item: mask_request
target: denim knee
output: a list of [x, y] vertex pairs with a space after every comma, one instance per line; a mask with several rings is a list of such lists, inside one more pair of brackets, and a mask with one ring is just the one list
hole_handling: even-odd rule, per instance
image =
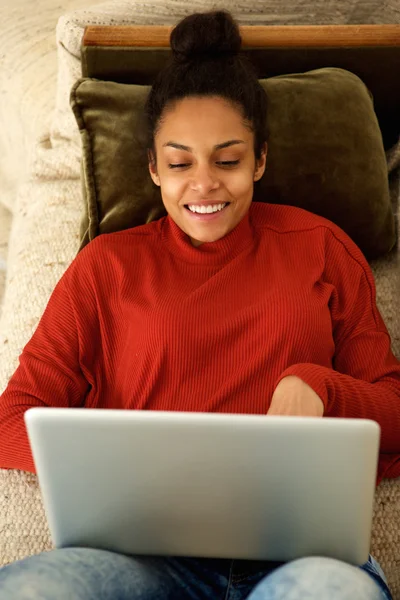
[[323, 598], [327, 600], [383, 600], [385, 596], [373, 579], [359, 568], [335, 559], [324, 557], [305, 557], [287, 563], [274, 571], [259, 583], [249, 596], [248, 600], [295, 600], [319, 600]]
[[163, 594], [163, 578], [149, 566], [131, 557], [103, 550], [73, 547], [46, 552], [17, 561], [0, 569], [0, 600], [77, 600], [156, 600], [170, 597], [169, 593]]

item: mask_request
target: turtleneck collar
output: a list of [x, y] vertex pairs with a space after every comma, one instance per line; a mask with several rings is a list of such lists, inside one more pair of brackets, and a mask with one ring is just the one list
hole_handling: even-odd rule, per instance
[[196, 248], [191, 243], [189, 235], [182, 230], [168, 214], [165, 218], [162, 228], [161, 236], [164, 244], [172, 253], [182, 260], [189, 263], [213, 265], [226, 263], [239, 254], [247, 246], [254, 241], [250, 214], [252, 206], [251, 204], [250, 209], [234, 229], [222, 238], [213, 242], [205, 242]]

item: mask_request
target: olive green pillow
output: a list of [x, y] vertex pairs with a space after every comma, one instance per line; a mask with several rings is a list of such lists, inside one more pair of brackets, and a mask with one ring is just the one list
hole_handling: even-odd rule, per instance
[[[387, 167], [381, 133], [370, 94], [363, 82], [351, 72], [336, 68], [324, 68], [305, 73], [279, 76], [260, 80], [269, 97], [268, 127], [270, 134], [266, 171], [254, 188], [254, 201], [294, 205], [328, 218], [346, 231], [370, 260], [391, 250], [396, 241], [394, 218], [390, 203]], [[84, 210], [80, 230], [81, 241], [80, 250], [97, 235], [122, 230], [153, 221], [166, 214], [161, 197], [160, 188], [152, 182], [148, 169], [147, 156], [143, 135], [143, 106], [151, 86], [127, 84], [84, 78], [77, 81], [71, 92], [71, 105], [81, 133], [83, 148], [82, 174], [84, 199]]]

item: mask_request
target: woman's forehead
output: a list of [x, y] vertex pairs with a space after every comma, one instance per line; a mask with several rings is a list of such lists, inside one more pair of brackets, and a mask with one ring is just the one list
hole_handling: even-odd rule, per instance
[[157, 136], [162, 147], [168, 147], [171, 141], [178, 145], [192, 148], [202, 140], [206, 140], [208, 145], [216, 146], [231, 140], [240, 140], [242, 148], [250, 141], [251, 131], [239, 110], [220, 98], [205, 98], [189, 97], [181, 100], [167, 110], [160, 122]]

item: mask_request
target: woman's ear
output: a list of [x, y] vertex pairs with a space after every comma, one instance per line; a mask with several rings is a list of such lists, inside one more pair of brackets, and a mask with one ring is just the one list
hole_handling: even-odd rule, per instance
[[151, 150], [147, 150], [148, 159], [148, 163], [150, 175], [154, 183], [158, 186], [160, 186], [160, 180], [157, 171], [157, 167], [155, 158]]
[[261, 156], [260, 159], [256, 160], [256, 163], [254, 175], [254, 181], [257, 181], [261, 179], [265, 171], [266, 165], [266, 159], [268, 151], [268, 147], [267, 142], [264, 142], [261, 152]]

